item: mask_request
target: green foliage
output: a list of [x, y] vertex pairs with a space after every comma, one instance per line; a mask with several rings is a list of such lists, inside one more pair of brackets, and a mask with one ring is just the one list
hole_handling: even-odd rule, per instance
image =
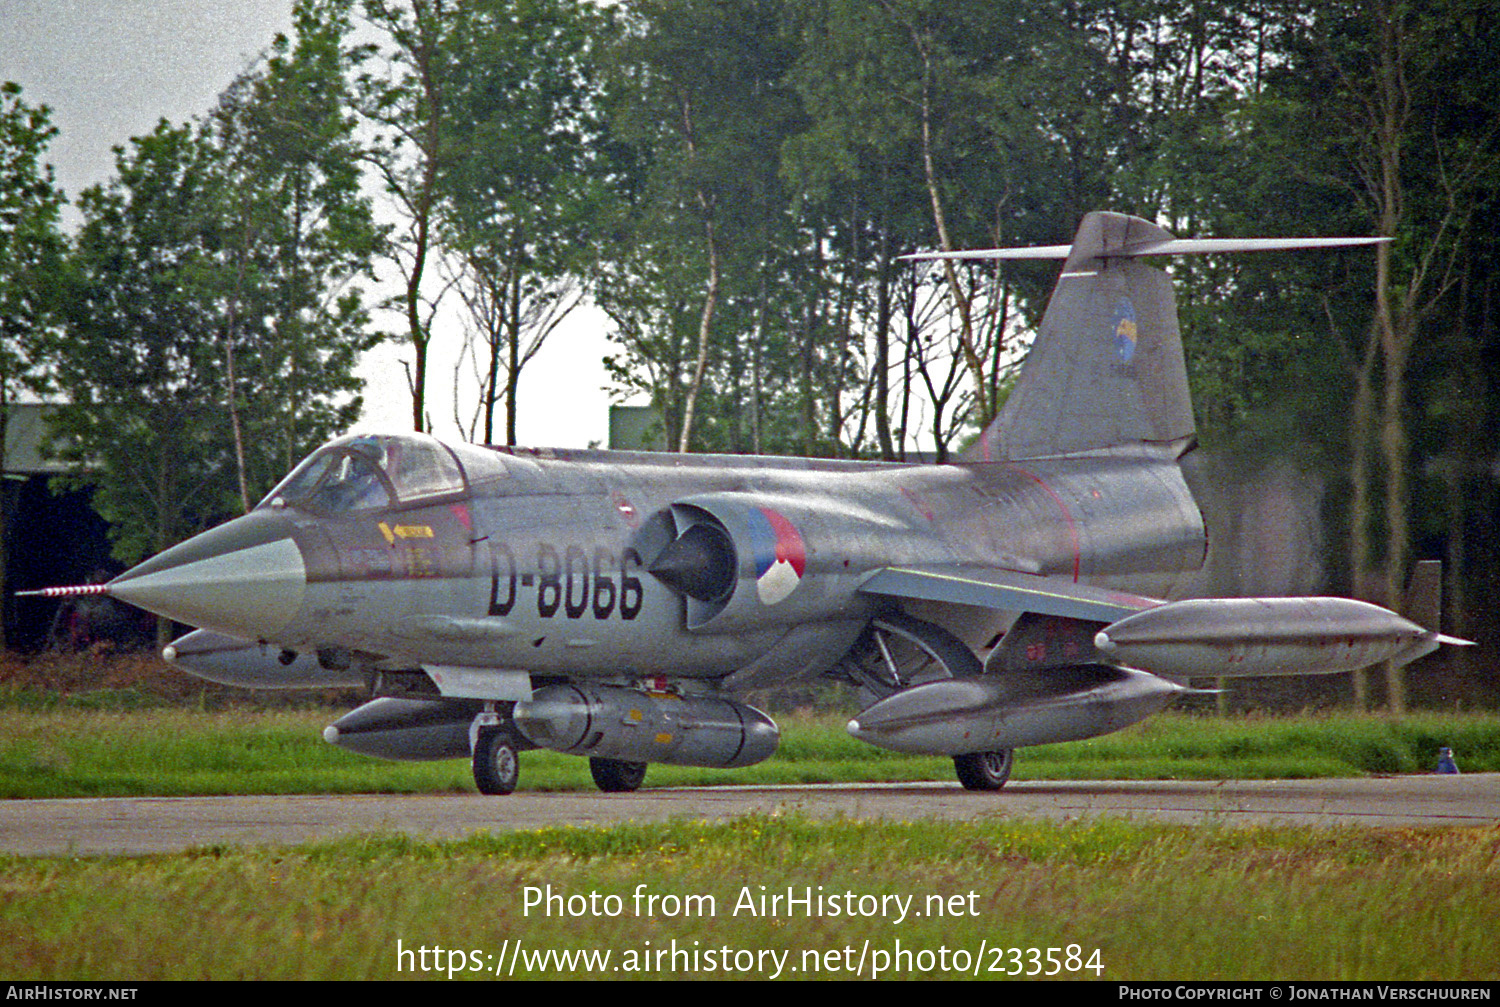
[[779, 5], [761, 0], [717, 4], [686, 0], [650, 0], [629, 5], [622, 19], [624, 30], [612, 54], [608, 90], [613, 134], [627, 147], [626, 162], [634, 167], [624, 228], [603, 269], [596, 299], [615, 321], [626, 352], [612, 366], [630, 388], [648, 391], [665, 420], [668, 444], [678, 443], [696, 367], [699, 339], [707, 316], [707, 369], [694, 436], [702, 446], [734, 451], [756, 448], [766, 388], [783, 388], [796, 380], [797, 356], [754, 343], [770, 317], [797, 316], [816, 289], [794, 294], [779, 287], [777, 277], [795, 220], [777, 174], [780, 145], [801, 114], [783, 80], [791, 52], [778, 29]]
[[360, 154], [349, 113], [343, 40], [350, 28], [346, 3], [335, 0], [304, 0], [294, 11], [295, 38], [277, 37], [264, 64], [239, 79], [224, 94], [208, 125], [222, 157], [222, 184], [216, 213], [226, 222], [217, 257], [203, 283], [226, 306], [226, 345], [236, 366], [231, 399], [243, 414], [252, 503], [315, 445], [348, 427], [360, 415], [359, 383], [353, 372], [361, 354], [373, 345], [368, 315], [354, 281], [369, 277], [371, 259], [382, 243], [368, 200], [361, 191]]
[[[10, 81], [0, 83], [0, 470], [5, 470], [9, 410], [19, 394], [40, 388], [43, 380], [39, 367], [42, 346], [56, 322], [59, 290], [56, 279], [63, 256], [64, 243], [57, 226], [63, 194], [55, 188], [51, 169], [40, 160], [55, 131], [47, 107], [33, 108], [21, 99], [21, 88]], [[11, 493], [0, 493], [0, 595], [4, 595], [7, 533]], [[0, 647], [4, 646], [4, 629], [0, 625]]]
[[50, 373], [64, 402], [52, 416], [55, 450], [97, 488], [94, 505], [110, 523], [118, 559], [132, 562], [253, 503], [304, 453], [353, 421], [360, 411], [353, 365], [372, 342], [358, 292], [347, 285], [367, 270], [377, 236], [360, 184], [344, 101], [339, 43], [346, 26], [335, 5], [306, 2], [297, 7], [298, 38], [278, 40], [269, 59], [226, 91], [213, 117], [195, 126], [162, 124], [117, 153], [117, 175], [109, 184], [85, 191], [78, 204], [84, 219], [70, 264], [65, 331], [49, 348]]
[[[240, 507], [355, 409], [350, 362], [369, 343], [368, 320], [352, 286], [377, 250], [400, 267], [417, 426], [427, 426], [425, 362], [436, 299], [452, 280], [484, 337], [472, 352], [486, 416], [511, 393], [528, 356], [585, 289], [611, 317], [621, 349], [609, 365], [617, 389], [650, 397], [675, 445], [695, 388], [692, 447], [702, 450], [900, 457], [915, 447], [946, 453], [974, 430], [976, 402], [993, 409], [1055, 278], [1050, 268], [977, 269], [949, 284], [898, 259], [939, 243], [939, 218], [956, 246], [1061, 242], [1089, 209], [1134, 211], [1186, 235], [1392, 233], [1382, 294], [1393, 320], [1385, 343], [1376, 337], [1374, 254], [1280, 255], [1173, 264], [1202, 441], [1234, 456], [1291, 452], [1326, 479], [1334, 511], [1352, 511], [1351, 587], [1410, 552], [1447, 555], [1455, 632], [1494, 633], [1478, 599], [1500, 586], [1491, 432], [1499, 423], [1500, 130], [1500, 18], [1476, 0], [1323, 4], [877, 0], [640, 0], [601, 8], [573, 0], [362, 0], [379, 43], [355, 46], [349, 34], [352, 0], [302, 0], [294, 27], [196, 129], [163, 126], [120, 155], [119, 177], [79, 201], [85, 221], [65, 283], [55, 265], [58, 195], [38, 160], [53, 128], [8, 85], [0, 118], [0, 399], [23, 387], [50, 305], [66, 303], [69, 337], [51, 342], [58, 391], [74, 400], [59, 429], [59, 450], [108, 474], [98, 505], [119, 526], [119, 555], [132, 559]], [[383, 245], [360, 193], [361, 169], [373, 173], [401, 221]], [[958, 358], [957, 304], [971, 305], [979, 385]], [[349, 119], [357, 111], [376, 139], [360, 152]]]
[[54, 187], [51, 169], [40, 160], [55, 131], [47, 107], [31, 107], [22, 100], [20, 86], [5, 81], [0, 87], [0, 413], [33, 377], [37, 345], [49, 325], [56, 306], [56, 274], [64, 247], [57, 223], [64, 195]]
[[[675, 435], [711, 256], [703, 229], [711, 223], [724, 269], [703, 395], [708, 413], [696, 435], [707, 450], [899, 454], [922, 433], [943, 450], [967, 419], [971, 393], [943, 368], [959, 347], [942, 314], [923, 310], [897, 255], [937, 244], [939, 213], [955, 246], [1057, 242], [1086, 210], [1105, 206], [1157, 218], [1186, 233], [1260, 233], [1268, 217], [1316, 232], [1349, 227], [1348, 188], [1308, 192], [1307, 176], [1265, 155], [1246, 110], [1274, 105], [1272, 87], [1300, 35], [1253, 1], [1206, 8], [1179, 4], [935, 4], [917, 0], [836, 2], [818, 5], [640, 3], [630, 8], [615, 56], [612, 122], [635, 151], [634, 221], [599, 294], [627, 346], [613, 371], [623, 388], [649, 392]], [[1210, 336], [1187, 344], [1209, 441], [1273, 440], [1289, 429], [1315, 428], [1323, 455], [1336, 451], [1339, 431], [1323, 420], [1347, 364], [1323, 334], [1361, 308], [1345, 291], [1326, 306], [1315, 297], [1329, 277], [1280, 257], [1263, 267], [1192, 266], [1184, 321]], [[980, 312], [973, 339], [991, 409], [1013, 361], [1017, 325], [1039, 319], [1053, 276], [1022, 267], [963, 276], [959, 294]], [[1281, 141], [1277, 154], [1297, 158], [1296, 143]]]
[[400, 272], [403, 290], [386, 303], [404, 315], [413, 359], [406, 364], [416, 428], [429, 428], [427, 361], [439, 304], [453, 291], [463, 303], [467, 331], [462, 352], [472, 366], [479, 406], [474, 421], [454, 416], [470, 435], [496, 442], [495, 407], [504, 402], [505, 443], [515, 441], [517, 383], [522, 369], [588, 290], [601, 242], [614, 216], [615, 165], [603, 121], [596, 51], [612, 37], [613, 14], [577, 0], [526, 0], [522, 3], [365, 0], [360, 7], [380, 40], [354, 49], [356, 106], [373, 133], [367, 157], [399, 221], [384, 254]]
[[[1493, 587], [1495, 479], [1486, 474], [1497, 326], [1492, 265], [1500, 158], [1495, 76], [1497, 18], [1473, 0], [1347, 5], [1232, 3], [931, 4], [923, 0], [834, 1], [813, 5], [643, 3], [632, 7], [616, 62], [618, 128], [635, 144], [637, 222], [601, 292], [627, 349], [614, 364], [622, 388], [648, 392], [675, 436], [706, 288], [705, 206], [713, 208], [724, 271], [694, 445], [713, 450], [897, 456], [918, 440], [943, 452], [974, 421], [972, 385], [957, 380], [953, 291], [925, 314], [920, 295], [938, 292], [895, 261], [901, 253], [936, 245], [939, 209], [956, 245], [1051, 243], [1065, 238], [1082, 212], [1101, 207], [1142, 214], [1186, 235], [1357, 234], [1386, 229], [1394, 236], [1384, 287], [1377, 288], [1378, 252], [1258, 256], [1173, 263], [1201, 438], [1216, 453], [1255, 461], [1286, 453], [1327, 480], [1333, 516], [1353, 529], [1329, 528], [1330, 568], [1351, 570], [1328, 588], [1396, 596], [1407, 555], [1447, 553], [1454, 629], [1477, 636], [1482, 613], [1468, 599]], [[1038, 319], [1054, 275], [1018, 267], [961, 280], [958, 294], [994, 319], [974, 332], [987, 394], [997, 397], [1020, 327]], [[716, 114], [695, 120], [694, 145], [684, 144], [681, 110], [698, 106], [711, 93]], [[760, 226], [736, 233], [726, 206], [752, 210]], [[1389, 303], [1391, 321], [1382, 337], [1375, 303]], [[774, 149], [780, 187], [763, 182]]]
[[444, 157], [443, 124], [448, 113], [446, 90], [456, 62], [462, 58], [463, 5], [442, 0], [414, 0], [410, 3], [364, 0], [360, 7], [366, 21], [381, 34], [381, 42], [352, 47], [354, 106], [374, 134], [364, 154], [398, 220], [383, 251], [400, 275], [403, 290], [386, 301], [384, 307], [402, 312], [414, 359], [403, 362], [413, 400], [413, 429], [428, 430], [431, 424], [427, 406], [427, 368], [433, 318], [445, 290], [431, 290], [433, 267], [439, 254], [438, 216], [441, 200], [437, 185]]
[[[330, 710], [254, 711], [239, 708], [218, 712], [152, 708], [150, 699], [137, 693], [85, 693], [62, 700], [30, 691], [0, 691], [0, 796], [12, 798], [260, 793], [467, 793], [473, 788], [467, 760], [399, 764], [356, 755], [322, 742], [321, 730], [339, 714]], [[1429, 773], [1435, 768], [1439, 746], [1452, 747], [1464, 772], [1500, 771], [1500, 723], [1492, 716], [1273, 718], [1206, 718], [1166, 714], [1122, 732], [1091, 740], [1025, 749], [1016, 760], [1015, 779], [1240, 779], [1336, 777], [1383, 773]], [[948, 758], [910, 756], [872, 748], [848, 737], [842, 717], [797, 717], [784, 719], [781, 749], [767, 762], [739, 770], [654, 765], [647, 774], [646, 787], [817, 783], [953, 779]], [[585, 759], [546, 751], [523, 753], [522, 790], [587, 791], [594, 789]]]
[[573, 0], [468, 3], [459, 17], [461, 35], [450, 40], [457, 57], [446, 85], [437, 180], [444, 242], [457, 262], [458, 288], [476, 335], [484, 442], [495, 443], [494, 414], [497, 401], [505, 404], [505, 443], [515, 442], [516, 390], [521, 370], [583, 297], [614, 209], [614, 196], [595, 68], [596, 52], [612, 32], [608, 14]]
[[52, 367], [56, 387], [68, 400], [52, 415], [57, 453], [96, 481], [95, 508], [110, 522], [120, 560], [130, 562], [161, 549], [223, 513], [214, 481], [230, 472], [221, 417], [220, 319], [211, 299], [195, 295], [194, 284], [205, 269], [215, 240], [207, 214], [212, 197], [214, 153], [205, 138], [190, 128], [161, 124], [153, 133], [133, 140], [131, 153], [117, 153], [117, 176], [107, 188], [92, 187], [79, 200], [84, 219], [71, 264], [66, 333], [53, 346]]

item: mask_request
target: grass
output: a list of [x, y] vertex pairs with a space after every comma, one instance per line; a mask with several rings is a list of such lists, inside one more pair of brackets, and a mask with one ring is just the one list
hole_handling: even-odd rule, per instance
[[[165, 707], [103, 709], [72, 704], [0, 704], [0, 798], [225, 794], [390, 792], [415, 793], [469, 792], [472, 787], [466, 762], [393, 763], [356, 755], [323, 743], [320, 731], [339, 714], [325, 709], [217, 710]], [[1333, 777], [1432, 771], [1440, 745], [1452, 746], [1464, 771], [1500, 771], [1500, 716], [1473, 713], [1403, 717], [1328, 715], [1298, 718], [1161, 715], [1128, 730], [1093, 740], [1025, 749], [1016, 760], [1015, 779], [1218, 779]], [[906, 756], [871, 748], [846, 736], [841, 715], [823, 714], [782, 717], [783, 741], [777, 755], [757, 766], [734, 771], [653, 765], [647, 786], [875, 781], [948, 780], [953, 772], [948, 758]], [[522, 789], [583, 790], [593, 788], [584, 759], [535, 750], [523, 755]]]
[[[887, 978], [1000, 977], [1050, 969], [1046, 949], [1054, 948], [1060, 978], [1211, 980], [1492, 980], [1500, 976], [1491, 938], [1500, 920], [1500, 829], [1334, 830], [1193, 828], [1109, 820], [1057, 824], [1010, 821], [875, 823], [758, 816], [725, 823], [683, 823], [482, 834], [449, 843], [381, 835], [281, 850], [210, 848], [179, 856], [132, 858], [0, 858], [0, 946], [16, 979], [403, 978], [481, 978], [506, 969], [521, 941], [515, 977], [648, 978], [682, 976], [853, 975], [869, 978], [878, 966]], [[859, 912], [745, 911], [789, 889], [845, 899]], [[608, 962], [527, 958], [547, 952], [609, 952]], [[649, 912], [635, 893], [658, 900]]]
[[[473, 788], [465, 761], [393, 764], [348, 753], [321, 741], [322, 727], [362, 700], [352, 693], [326, 693], [316, 700], [264, 692], [247, 701], [245, 692], [205, 683], [171, 670], [153, 653], [86, 653], [48, 656], [0, 655], [0, 797], [140, 796], [247, 793], [468, 792]], [[1500, 771], [1500, 714], [1415, 714], [1404, 717], [1323, 713], [1297, 717], [1168, 713], [1118, 733], [1087, 741], [1023, 749], [1016, 762], [1015, 779], [1199, 779], [1327, 777], [1431, 771], [1442, 745], [1452, 746], [1464, 771]], [[780, 750], [768, 762], [738, 771], [653, 765], [646, 786], [924, 780], [953, 778], [950, 759], [904, 756], [872, 748], [847, 737], [840, 712], [777, 715], [784, 731]], [[523, 754], [522, 789], [580, 790], [593, 788], [584, 759], [545, 752]]]
[[[378, 834], [292, 848], [207, 847], [168, 857], [0, 857], [0, 945], [18, 980], [303, 979], [482, 978], [515, 963], [515, 976], [604, 978], [813, 976], [1018, 978], [1056, 968], [1059, 978], [1118, 980], [1493, 980], [1500, 977], [1491, 937], [1500, 922], [1500, 828], [1385, 830], [1184, 827], [1108, 818], [1083, 822], [829, 822], [788, 815], [733, 820], [483, 833], [450, 843]], [[337, 708], [250, 707], [223, 694], [166, 695], [176, 684], [89, 680], [80, 671], [76, 689], [34, 680], [0, 684], [0, 795], [12, 797], [245, 793], [472, 792], [465, 762], [385, 763], [342, 751], [320, 740]], [[1171, 713], [1096, 740], [1026, 749], [1017, 760], [1017, 779], [1311, 777], [1431, 771], [1439, 745], [1453, 746], [1465, 771], [1500, 771], [1500, 715], [1216, 717]], [[782, 749], [763, 765], [732, 771], [653, 766], [646, 785], [952, 778], [949, 760], [883, 753], [848, 738], [839, 714], [782, 716]], [[522, 789], [591, 789], [585, 760], [541, 751], [524, 754]], [[745, 913], [744, 903], [790, 890], [855, 898], [873, 914]], [[554, 913], [526, 906], [527, 893], [557, 895]], [[653, 912], [636, 912], [635, 892], [659, 897]]]

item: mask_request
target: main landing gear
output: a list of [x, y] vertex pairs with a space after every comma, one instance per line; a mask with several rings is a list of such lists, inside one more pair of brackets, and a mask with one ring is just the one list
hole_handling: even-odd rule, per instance
[[[937, 625], [898, 612], [876, 617], [843, 666], [847, 676], [869, 696], [879, 700], [914, 686], [945, 679], [979, 677], [983, 666], [971, 649], [949, 631]], [[970, 791], [997, 791], [1009, 780], [1013, 761], [1013, 749], [957, 755], [953, 758], [957, 779]]]
[[972, 791], [995, 791], [1001, 789], [1009, 779], [1013, 762], [1013, 749], [1007, 749], [998, 751], [974, 753], [954, 756], [953, 760], [957, 777], [965, 789]]
[[[498, 710], [487, 703], [487, 709], [477, 715], [470, 729], [473, 779], [481, 795], [510, 795], [516, 788], [519, 776], [519, 752], [533, 746], [524, 742], [509, 715], [509, 709]], [[646, 763], [595, 757], [589, 759], [591, 776], [599, 790], [608, 793], [634, 792], [642, 785], [647, 768]]]
[[472, 721], [469, 730], [473, 778], [480, 793], [487, 795], [508, 795], [516, 789], [519, 776], [519, 754], [523, 749], [533, 747], [525, 742], [515, 726], [511, 713], [514, 703], [486, 702], [483, 709]]
[[[473, 750], [472, 766], [475, 783], [480, 793], [493, 796], [510, 794], [516, 789], [519, 775], [519, 746], [513, 734], [504, 727], [489, 726], [480, 728]], [[589, 762], [591, 775], [599, 790], [608, 793], [634, 792], [642, 785], [648, 764], [603, 758], [591, 758]]]
[[940, 626], [898, 613], [893, 613], [875, 618], [844, 664], [844, 671], [873, 699], [881, 699], [913, 686], [941, 679], [975, 677], [983, 671], [977, 657], [962, 641]]
[[606, 758], [592, 757], [589, 761], [591, 775], [598, 789], [607, 793], [623, 793], [636, 791], [642, 784], [647, 768], [647, 764]]

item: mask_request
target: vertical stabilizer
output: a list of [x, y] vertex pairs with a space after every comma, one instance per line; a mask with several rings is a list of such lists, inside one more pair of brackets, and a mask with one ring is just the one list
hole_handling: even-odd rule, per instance
[[1009, 460], [1044, 457], [1145, 442], [1166, 444], [1190, 438], [1195, 430], [1173, 293], [1166, 273], [1146, 265], [1126, 251], [1175, 240], [1170, 233], [1142, 219], [1114, 213], [1093, 212], [1083, 219], [1016, 385], [1002, 411], [964, 456], [968, 461]]
[[1439, 630], [1441, 619], [1442, 562], [1438, 560], [1421, 560], [1415, 564], [1409, 579], [1401, 612], [1405, 617], [1430, 630]]

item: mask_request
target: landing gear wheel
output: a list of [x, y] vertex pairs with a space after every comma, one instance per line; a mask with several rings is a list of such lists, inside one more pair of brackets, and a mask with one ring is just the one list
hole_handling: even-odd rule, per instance
[[974, 753], [954, 756], [953, 760], [957, 777], [965, 789], [972, 791], [995, 791], [1001, 789], [1009, 779], [1013, 761], [1013, 750], [1008, 749], [998, 751]]
[[633, 792], [642, 785], [648, 764], [596, 757], [589, 759], [590, 770], [594, 781], [599, 790], [609, 793]]
[[474, 779], [479, 792], [486, 795], [508, 795], [516, 789], [519, 775], [519, 753], [517, 744], [511, 734], [503, 728], [495, 727], [480, 728], [473, 750], [472, 765]]

